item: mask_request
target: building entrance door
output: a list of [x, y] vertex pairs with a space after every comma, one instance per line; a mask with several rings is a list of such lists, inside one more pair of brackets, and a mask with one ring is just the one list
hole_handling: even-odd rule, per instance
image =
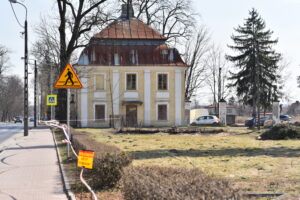
[[137, 126], [137, 105], [126, 105], [126, 122], [127, 126], [132, 127]]

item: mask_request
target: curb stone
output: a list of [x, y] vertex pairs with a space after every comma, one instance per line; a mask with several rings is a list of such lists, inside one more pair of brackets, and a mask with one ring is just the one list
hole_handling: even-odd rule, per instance
[[64, 190], [66, 194], [68, 199], [71, 200], [76, 200], [76, 198], [74, 194], [71, 190], [71, 188], [69, 184], [68, 179], [65, 172], [64, 167], [62, 163], [62, 161], [59, 150], [55, 137], [53, 130], [51, 128], [51, 131], [55, 145], [57, 155], [58, 159], [59, 166], [61, 174], [62, 182], [63, 182]]

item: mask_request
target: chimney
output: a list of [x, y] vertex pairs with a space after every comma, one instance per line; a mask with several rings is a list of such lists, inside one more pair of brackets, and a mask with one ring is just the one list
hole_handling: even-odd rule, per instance
[[133, 9], [132, 4], [123, 4], [122, 7], [122, 11], [121, 18], [125, 19], [129, 19], [134, 17], [134, 13]]

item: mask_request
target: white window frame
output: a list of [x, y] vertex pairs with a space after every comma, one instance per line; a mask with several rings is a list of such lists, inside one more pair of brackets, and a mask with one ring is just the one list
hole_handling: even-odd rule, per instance
[[96, 109], [95, 108], [96, 105], [104, 105], [105, 107], [104, 111], [105, 109], [105, 119], [102, 123], [106, 122], [108, 117], [107, 108], [107, 103], [101, 103], [97, 102], [93, 104], [93, 114], [94, 122], [97, 122], [95, 118]]
[[[164, 122], [169, 121], [169, 103], [156, 103], [156, 120], [162, 122]], [[159, 120], [158, 117], [158, 106], [160, 105], [166, 105], [167, 107], [167, 119], [165, 120]]]
[[[156, 87], [157, 91], [169, 91], [170, 87], [170, 75], [169, 74], [171, 73], [167, 72], [157, 72], [156, 75]], [[167, 80], [168, 78], [167, 83], [167, 88], [168, 89], [164, 90], [158, 88], [159, 86], [158, 79], [159, 81], [158, 76], [161, 74], [167, 74]]]
[[[102, 91], [106, 90], [106, 73], [102, 72], [97, 72], [95, 73], [94, 74], [94, 91]], [[97, 89], [96, 84], [97, 83], [96, 78], [97, 75], [104, 75], [104, 89], [103, 90]]]
[[[125, 72], [125, 91], [138, 91], [138, 72]], [[136, 89], [134, 90], [128, 90], [127, 87], [127, 74], [135, 74], [136, 76]]]

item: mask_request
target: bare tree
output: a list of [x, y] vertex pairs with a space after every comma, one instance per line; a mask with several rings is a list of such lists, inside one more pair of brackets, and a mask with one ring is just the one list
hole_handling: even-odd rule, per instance
[[220, 94], [218, 94], [220, 89], [219, 86], [220, 88], [219, 80], [220, 82], [219, 76], [220, 68], [223, 68], [225, 64], [222, 59], [221, 50], [218, 48], [214, 46], [212, 46], [212, 47], [209, 51], [208, 55], [205, 61], [205, 65], [207, 68], [207, 77], [206, 81], [213, 96], [213, 104], [215, 104], [216, 105], [220, 98]]
[[290, 61], [282, 57], [282, 58], [279, 62], [278, 69], [276, 73], [277, 73], [278, 81], [279, 96], [280, 98], [281, 99], [288, 102], [292, 100], [291, 91], [291, 89], [286, 86], [286, 80], [288, 80], [291, 75], [291, 71], [289, 71], [289, 69]]
[[[108, 0], [81, 0], [77, 1], [73, 0], [56, 0], [57, 4], [59, 16], [59, 24], [58, 28], [60, 41], [60, 70], [64, 70], [63, 69], [67, 63], [68, 64], [71, 58], [72, 53], [77, 49], [85, 46], [86, 34], [90, 33], [93, 28], [98, 26], [99, 27], [105, 24], [109, 21], [109, 13], [105, 12], [105, 3]], [[62, 121], [66, 121], [66, 107], [67, 99], [66, 90], [61, 89], [57, 91], [60, 99], [57, 107], [56, 118]]]
[[150, 25], [157, 30], [164, 36], [168, 38], [168, 42], [174, 44], [178, 43], [182, 39], [188, 40], [192, 35], [194, 31], [195, 26], [198, 15], [192, 8], [191, 0], [129, 0], [119, 0], [120, 2], [125, 3], [132, 3], [136, 14], [135, 15], [136, 17], [148, 25]]
[[207, 77], [206, 81], [207, 85], [210, 90], [213, 97], [213, 105], [215, 105], [215, 113], [217, 113], [217, 105], [219, 101], [223, 98], [226, 99], [231, 91], [230, 88], [226, 87], [227, 78], [228, 72], [228, 66], [224, 54], [220, 48], [213, 45], [210, 49], [205, 61], [205, 65], [207, 68]]
[[4, 121], [11, 120], [14, 116], [21, 115], [23, 110], [23, 103], [22, 105], [23, 99], [23, 88], [22, 81], [19, 77], [15, 76], [7, 76], [0, 80], [1, 82], [0, 89], [1, 93], [0, 98], [0, 111], [1, 121]]
[[200, 27], [197, 32], [196, 35], [187, 42], [185, 48], [185, 52], [183, 56], [184, 60], [188, 67], [187, 71], [186, 69], [185, 98], [186, 100], [190, 100], [196, 93], [199, 88], [202, 87], [206, 79], [206, 75], [205, 56], [208, 52], [210, 47], [209, 46], [209, 38], [208, 33], [205, 27]]
[[9, 68], [9, 56], [8, 58], [9, 51], [5, 46], [1, 45], [0, 46], [0, 77], [2, 76], [5, 71]]

